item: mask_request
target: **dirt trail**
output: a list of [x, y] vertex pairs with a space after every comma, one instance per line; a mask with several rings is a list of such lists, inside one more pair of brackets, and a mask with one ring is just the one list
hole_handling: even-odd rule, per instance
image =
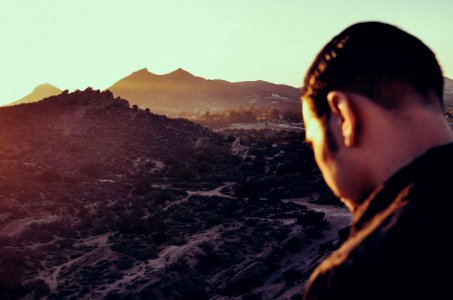
[[149, 277], [146, 272], [156, 272], [164, 268], [170, 264], [175, 263], [178, 259], [196, 248], [199, 244], [217, 237], [220, 233], [220, 225], [213, 227], [210, 229], [199, 234], [195, 234], [189, 238], [186, 244], [179, 246], [172, 245], [165, 248], [160, 252], [157, 258], [148, 260], [138, 264], [125, 272], [122, 278], [112, 283], [106, 285], [102, 292], [103, 296], [104, 296], [113, 291], [120, 291], [125, 289], [126, 285], [138, 280]]
[[8, 236], [10, 237], [15, 236], [21, 233], [28, 226], [34, 223], [50, 223], [58, 219], [58, 217], [53, 215], [49, 216], [40, 218], [26, 218], [18, 220], [14, 220], [10, 222], [1, 228], [0, 232], [0, 236]]
[[286, 300], [291, 298], [296, 293], [300, 293], [302, 286], [300, 285], [288, 290], [283, 294], [272, 294], [280, 290], [281, 287], [272, 289], [274, 280], [284, 272], [293, 268], [305, 272], [311, 272], [310, 269], [317, 264], [325, 257], [325, 254], [319, 252], [319, 247], [328, 242], [338, 240], [338, 230], [350, 225], [352, 220], [352, 215], [346, 208], [333, 205], [323, 205], [311, 203], [308, 198], [296, 198], [281, 200], [286, 203], [290, 202], [307, 207], [310, 210], [325, 212], [325, 217], [331, 226], [322, 232], [323, 236], [320, 238], [315, 239], [310, 243], [304, 245], [304, 249], [300, 252], [287, 258], [289, 260], [284, 264], [282, 269], [271, 276], [266, 281], [267, 284], [262, 288], [265, 290], [270, 289], [267, 293], [272, 299], [281, 300]]
[[51, 292], [57, 291], [58, 285], [58, 280], [59, 274], [63, 268], [69, 268], [73, 265], [84, 260], [91, 259], [95, 259], [103, 254], [107, 248], [108, 239], [111, 234], [105, 234], [103, 235], [91, 237], [83, 241], [80, 241], [79, 244], [92, 245], [97, 245], [97, 248], [85, 254], [80, 257], [70, 260], [50, 270], [49, 272], [43, 273], [39, 276], [49, 285]]
[[207, 191], [186, 191], [188, 195], [182, 199], [174, 202], [167, 206], [163, 209], [165, 211], [172, 207], [176, 205], [179, 205], [188, 201], [189, 198], [195, 195], [200, 196], [210, 197], [214, 197], [214, 196], [232, 199], [237, 199], [234, 197], [221, 193], [221, 190], [234, 184], [234, 182], [225, 182], [224, 184], [214, 189]]

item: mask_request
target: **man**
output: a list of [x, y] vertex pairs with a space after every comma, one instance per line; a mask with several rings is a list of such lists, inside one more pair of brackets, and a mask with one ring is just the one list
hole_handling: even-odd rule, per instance
[[391, 25], [375, 22], [354, 24], [332, 39], [320, 52], [306, 74], [302, 96], [303, 117], [306, 128], [306, 141], [313, 149], [316, 161], [328, 185], [352, 212], [354, 217], [349, 238], [339, 249], [321, 263], [311, 276], [305, 292], [306, 299], [453, 299], [452, 253], [453, 249], [449, 246], [453, 228], [452, 206], [453, 196], [453, 135], [443, 116], [443, 79], [441, 70], [433, 52], [417, 38]]

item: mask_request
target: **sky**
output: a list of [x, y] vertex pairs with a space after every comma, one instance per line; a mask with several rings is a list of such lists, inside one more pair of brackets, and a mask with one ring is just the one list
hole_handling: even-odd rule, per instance
[[446, 76], [453, 79], [453, 1], [449, 0], [326, 0], [322, 1], [290, 0], [115, 0], [28, 0], [0, 0], [0, 104], [15, 101], [32, 91], [34, 87], [42, 83], [50, 83], [61, 89], [83, 89], [90, 86], [96, 89], [105, 89], [120, 79], [139, 69], [146, 68], [155, 74], [165, 74], [181, 67], [194, 74], [209, 79], [222, 79], [232, 81], [263, 80], [300, 87], [304, 74], [318, 51], [335, 35], [351, 24], [362, 21], [376, 20], [394, 24], [421, 39], [435, 52]]

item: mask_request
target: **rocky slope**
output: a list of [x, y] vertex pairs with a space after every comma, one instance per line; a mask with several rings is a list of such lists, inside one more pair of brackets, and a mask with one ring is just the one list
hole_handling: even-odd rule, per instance
[[349, 221], [347, 214], [342, 217], [335, 205], [333, 216], [312, 206], [310, 199], [324, 202], [332, 200], [317, 171], [300, 133], [265, 131], [231, 131], [219, 134], [185, 120], [168, 118], [130, 107], [128, 101], [113, 97], [112, 93], [88, 90], [71, 93], [65, 92], [36, 103], [0, 108], [0, 298], [5, 299], [132, 299], [288, 299], [301, 296], [305, 280], [318, 260], [336, 247], [337, 231]]
[[453, 93], [453, 80], [449, 78], [445, 77], [444, 78], [444, 87], [447, 93], [448, 92]]
[[447, 112], [450, 112], [450, 118], [453, 118], [453, 80], [450, 79], [445, 77], [444, 80], [444, 101]]

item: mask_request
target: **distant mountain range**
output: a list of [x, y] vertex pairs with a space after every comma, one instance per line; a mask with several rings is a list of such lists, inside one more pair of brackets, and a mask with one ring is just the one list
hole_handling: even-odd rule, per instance
[[444, 86], [445, 90], [451, 91], [453, 94], [453, 80], [446, 77], [444, 77]]
[[[152, 112], [172, 116], [188, 116], [208, 111], [212, 113], [235, 109], [241, 106], [263, 111], [272, 108], [282, 111], [300, 112], [300, 89], [286, 85], [281, 85], [263, 81], [230, 82], [223, 80], [210, 80], [196, 76], [183, 69], [178, 69], [165, 75], [157, 75], [144, 68], [133, 73], [121, 79], [108, 88], [114, 95], [128, 100], [131, 105], [136, 105], [143, 108], [149, 108]], [[62, 90], [48, 83], [37, 86], [31, 93], [20, 99], [9, 104], [14, 105], [35, 102], [47, 97], [60, 94]], [[447, 107], [453, 106], [453, 80], [445, 77], [445, 102]]]
[[283, 110], [299, 111], [300, 107], [299, 97], [300, 93], [299, 89], [285, 85], [279, 85], [263, 81], [238, 82], [234, 83], [222, 80], [209, 80], [195, 76], [183, 69], [179, 69], [164, 75], [157, 75], [150, 72], [146, 69], [142, 69], [120, 80], [108, 88], [114, 95], [127, 99], [130, 103], [149, 108], [152, 112], [170, 115], [178, 115], [182, 112], [191, 113], [199, 113], [205, 111], [218, 112], [243, 106], [273, 107]]
[[44, 98], [60, 94], [63, 91], [58, 88], [48, 83], [44, 83], [37, 86], [36, 86], [32, 92], [20, 99], [8, 104], [8, 106], [20, 104], [25, 103], [30, 103], [42, 100]]
[[[150, 72], [146, 69], [141, 69], [121, 79], [108, 88], [115, 95], [128, 100], [131, 105], [137, 105], [143, 108], [148, 108], [155, 113], [178, 117], [182, 112], [186, 114], [195, 114], [207, 111], [214, 112], [219, 112], [240, 107], [274, 108], [284, 111], [300, 111], [300, 89], [285, 85], [279, 85], [264, 81], [251, 81], [234, 83], [222, 80], [208, 80], [191, 74], [183, 69], [179, 69], [167, 74], [159, 75]], [[33, 92], [23, 98], [7, 105], [13, 105], [38, 101], [46, 97], [57, 95], [63, 91], [49, 84], [44, 84], [35, 88]]]
[[446, 109], [446, 110], [451, 112], [453, 109], [453, 80], [449, 79], [450, 78], [445, 78], [444, 85], [444, 101]]

